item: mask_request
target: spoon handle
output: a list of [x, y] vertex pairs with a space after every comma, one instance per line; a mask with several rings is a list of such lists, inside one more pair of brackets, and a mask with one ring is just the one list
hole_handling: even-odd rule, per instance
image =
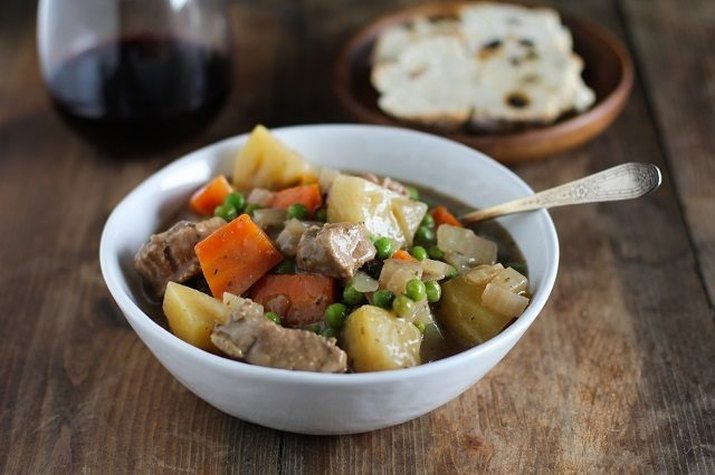
[[464, 223], [470, 223], [504, 215], [543, 208], [599, 202], [634, 199], [649, 193], [658, 188], [662, 180], [661, 172], [656, 165], [632, 162], [619, 165], [568, 183], [551, 188], [532, 195], [488, 208], [471, 212], [459, 218]]

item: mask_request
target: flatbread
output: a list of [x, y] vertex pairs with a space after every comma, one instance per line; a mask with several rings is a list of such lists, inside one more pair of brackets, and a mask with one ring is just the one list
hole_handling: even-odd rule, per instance
[[476, 74], [476, 66], [464, 49], [462, 43], [456, 37], [442, 36], [435, 36], [416, 40], [404, 48], [397, 61], [382, 64], [373, 70], [372, 81], [376, 88], [382, 93], [378, 101], [379, 107], [391, 115], [428, 124], [446, 126], [465, 123], [472, 112], [471, 101], [472, 90]]
[[568, 111], [582, 112], [593, 104], [596, 95], [582, 81], [583, 60], [572, 52], [572, 37], [554, 10], [542, 8], [529, 8], [506, 4], [479, 3], [463, 7], [458, 13], [458, 19], [433, 21], [421, 16], [410, 23], [389, 29], [378, 39], [375, 50], [372, 83], [380, 93], [378, 104], [383, 111], [398, 118], [429, 124], [439, 123], [444, 126], [459, 127], [468, 123], [472, 128], [494, 130], [511, 128], [515, 125], [553, 122]]

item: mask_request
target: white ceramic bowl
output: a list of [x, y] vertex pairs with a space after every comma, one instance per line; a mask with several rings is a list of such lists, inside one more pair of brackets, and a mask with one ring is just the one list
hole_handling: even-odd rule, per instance
[[[174, 336], [140, 309], [141, 296], [135, 293], [137, 278], [132, 265], [133, 256], [141, 244], [170, 216], [182, 207], [191, 192], [219, 172], [230, 174], [232, 160], [248, 136], [243, 135], [208, 146], [174, 162], [147, 179], [118, 204], [105, 225], [100, 244], [101, 268], [108, 288], [134, 330], [169, 372], [195, 394], [223, 412], [260, 425], [293, 432], [316, 434], [358, 433], [394, 425], [420, 416], [448, 402], [469, 388], [500, 361], [522, 336], [543, 307], [552, 289], [557, 273], [559, 253], [556, 231], [547, 212], [542, 211], [502, 218], [501, 222], [511, 233], [527, 260], [533, 297], [524, 314], [501, 334], [483, 344], [451, 357], [414, 368], [362, 374], [323, 374], [283, 370], [254, 366], [217, 356], [193, 347]], [[403, 129], [361, 125], [317, 125], [274, 129], [273, 134], [314, 163], [343, 169], [366, 170], [420, 184], [444, 193], [477, 208], [530, 194], [532, 190], [511, 171], [484, 155], [458, 143], [423, 133]]]

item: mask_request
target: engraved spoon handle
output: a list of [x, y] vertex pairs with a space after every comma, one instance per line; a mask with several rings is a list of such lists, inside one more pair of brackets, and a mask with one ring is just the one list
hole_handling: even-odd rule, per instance
[[634, 199], [647, 194], [658, 188], [662, 181], [662, 176], [658, 167], [652, 164], [631, 162], [616, 166], [571, 182], [522, 198], [488, 208], [471, 212], [459, 218], [465, 224], [492, 218], [503, 215], [545, 208], [578, 204]]

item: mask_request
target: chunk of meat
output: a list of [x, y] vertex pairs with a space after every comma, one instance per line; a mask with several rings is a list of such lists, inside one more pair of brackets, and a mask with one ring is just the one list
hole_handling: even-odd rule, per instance
[[[294, 218], [285, 222], [285, 226], [275, 240], [277, 246], [284, 256], [295, 257], [297, 252], [297, 248], [301, 238], [305, 231], [311, 227], [310, 225]], [[313, 227], [319, 229], [318, 225]]]
[[162, 297], [169, 281], [181, 283], [196, 277], [202, 271], [194, 250], [194, 245], [227, 223], [217, 216], [208, 220], [200, 222], [180, 221], [164, 232], [152, 235], [149, 241], [143, 244], [135, 256], [134, 263], [136, 269], [150, 290], [158, 297]]
[[336, 278], [350, 279], [358, 268], [375, 257], [376, 251], [368, 237], [365, 228], [359, 224], [345, 223], [328, 223], [321, 228], [313, 227], [304, 232], [298, 245], [296, 262], [299, 269], [325, 275]]
[[211, 335], [211, 340], [217, 348], [233, 358], [257, 365], [284, 369], [336, 373], [341, 373], [347, 371], [347, 354], [337, 346], [335, 338], [324, 338], [310, 331], [284, 328], [264, 317], [262, 306], [248, 299], [241, 299], [232, 306], [230, 321], [224, 325], [216, 325]]
[[360, 176], [365, 179], [390, 190], [397, 193], [405, 198], [410, 198], [410, 193], [406, 186], [400, 182], [389, 177], [385, 177], [381, 181], [378, 176], [372, 173], [365, 173]]

